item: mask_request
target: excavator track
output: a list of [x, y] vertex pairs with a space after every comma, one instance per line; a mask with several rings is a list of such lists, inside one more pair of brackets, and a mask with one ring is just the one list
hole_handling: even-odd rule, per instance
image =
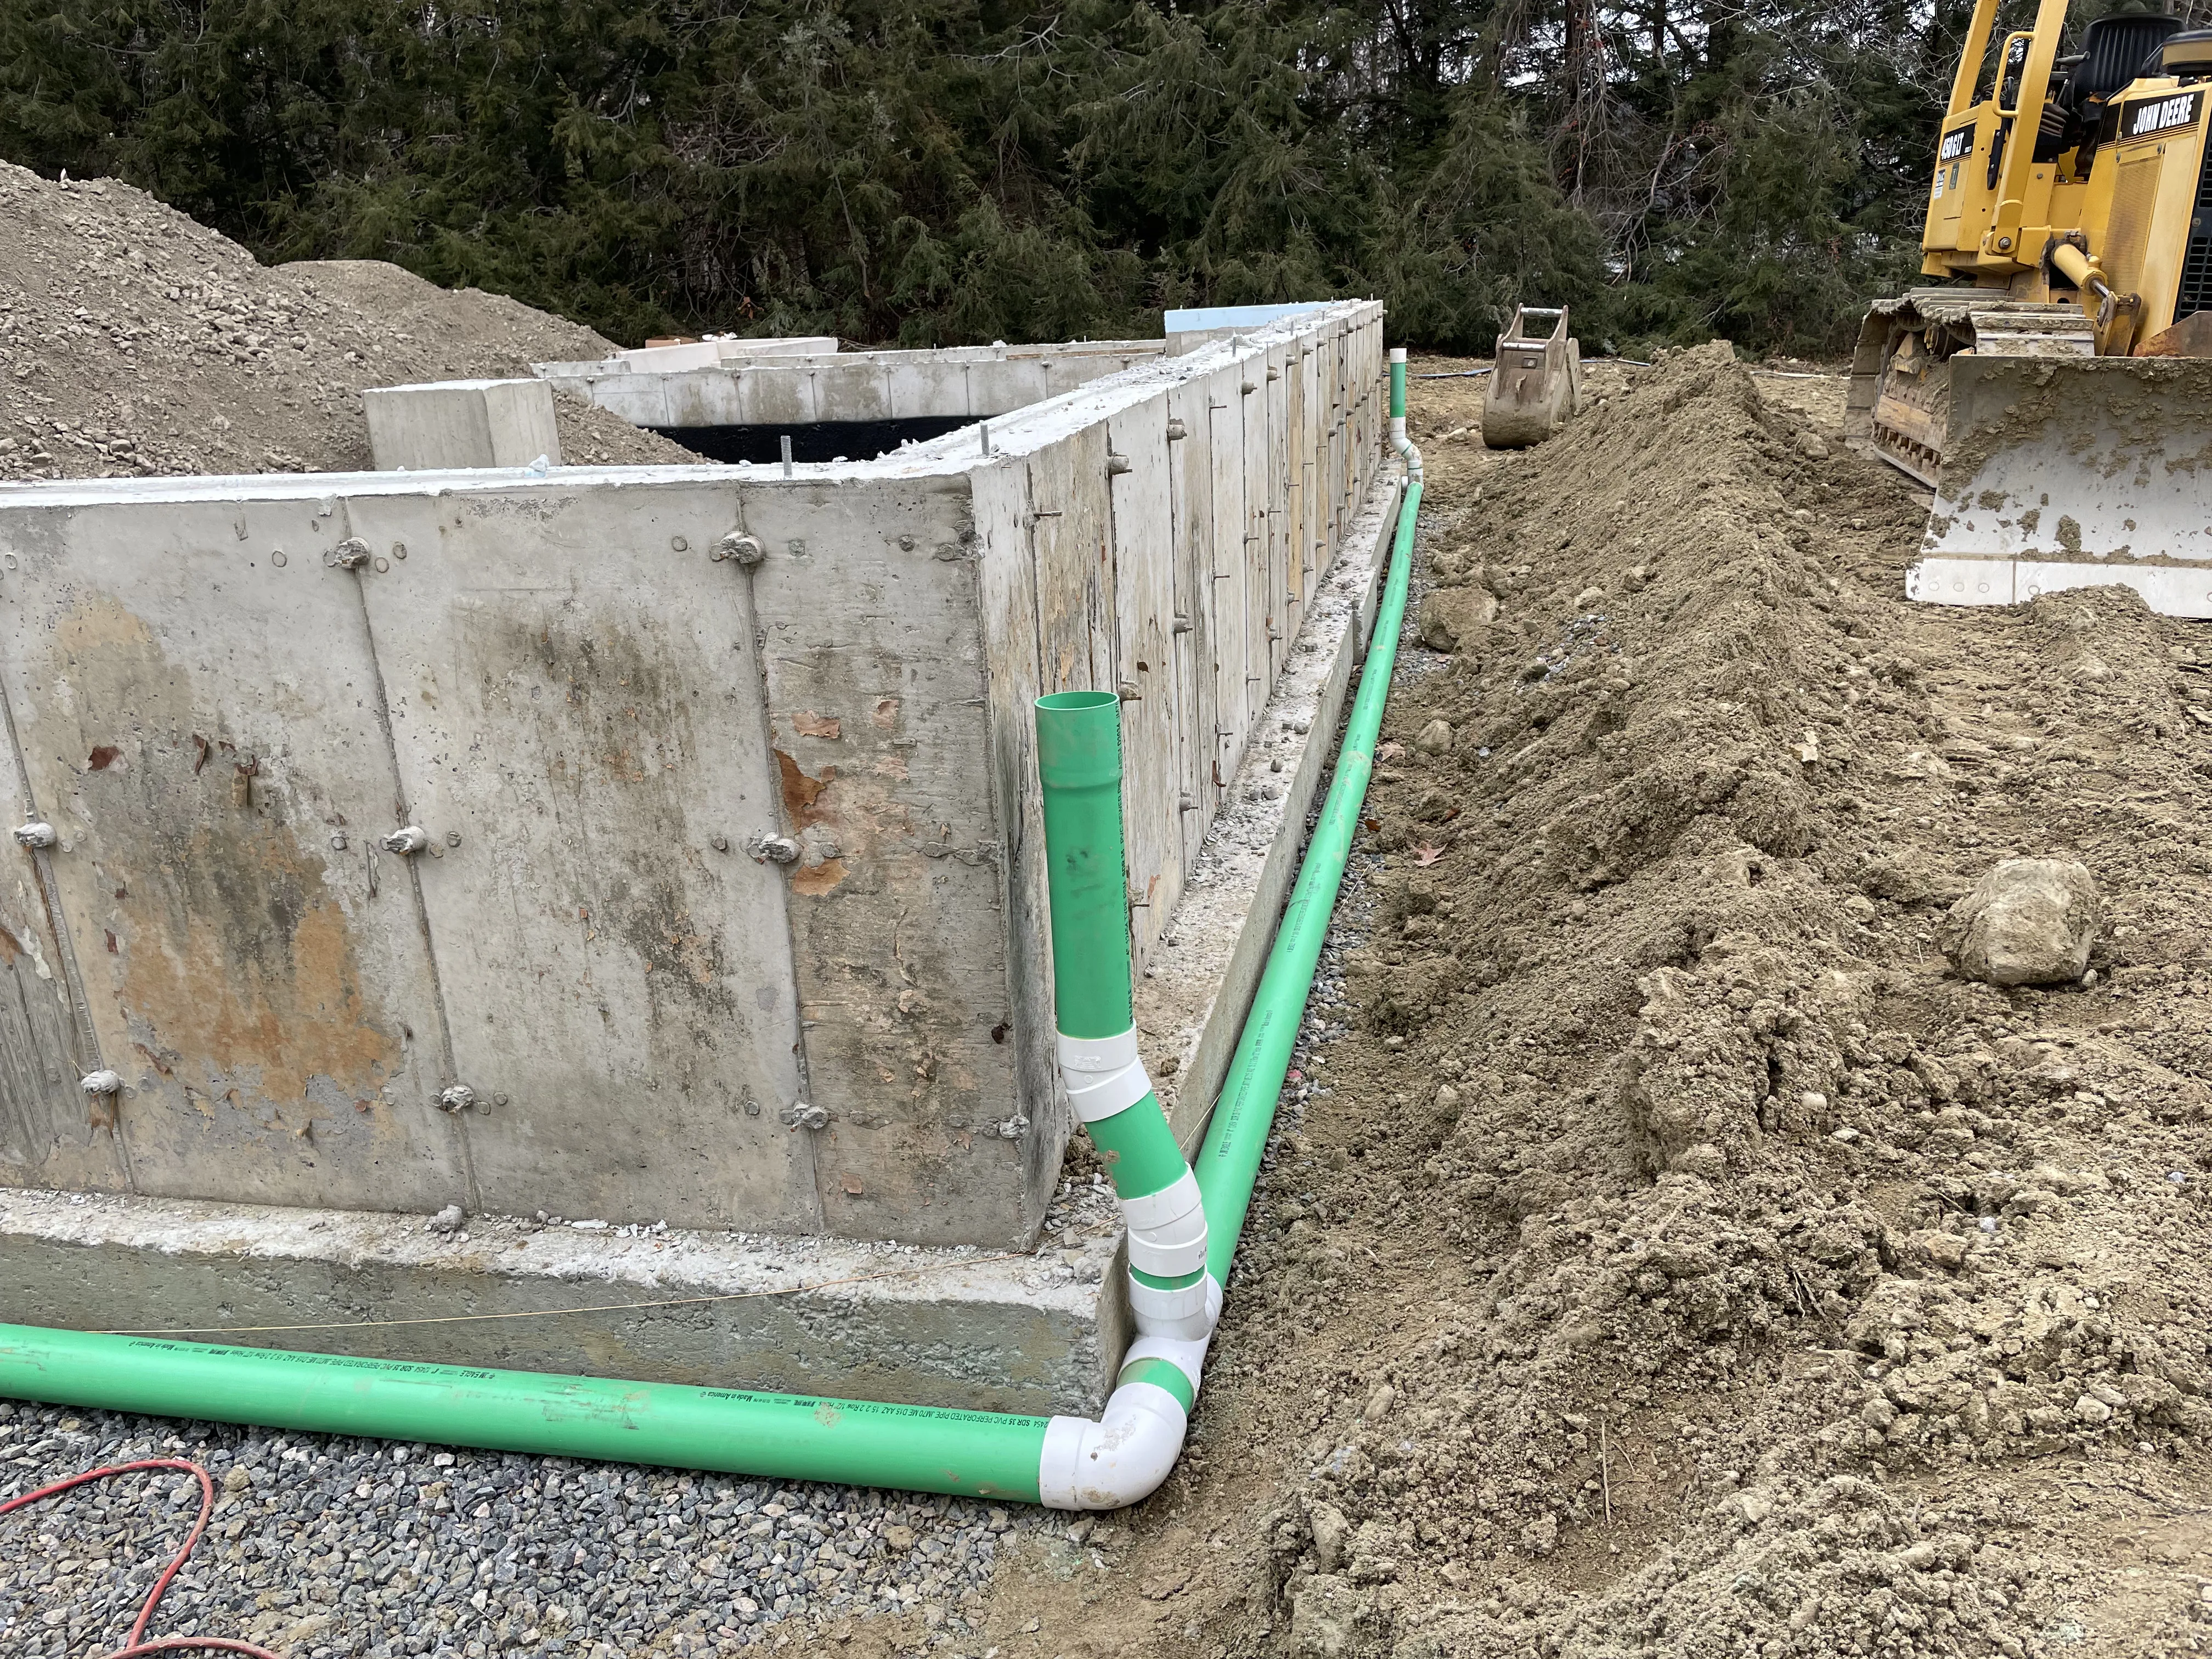
[[1921, 289], [1870, 305], [1856, 351], [1846, 411], [1846, 434], [1863, 441], [1875, 454], [1933, 489], [1941, 484], [1943, 462], [1951, 451], [1951, 363], [1954, 357], [2083, 358], [2094, 356], [2095, 341], [2092, 321], [2073, 303], [2010, 301], [1982, 289]]

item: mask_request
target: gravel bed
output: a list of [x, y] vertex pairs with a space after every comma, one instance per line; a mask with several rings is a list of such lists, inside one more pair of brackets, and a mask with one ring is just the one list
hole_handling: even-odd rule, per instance
[[[1000, 1541], [1015, 1528], [1048, 1526], [1044, 1512], [967, 1500], [702, 1474], [0, 1403], [0, 1498], [90, 1468], [152, 1456], [185, 1456], [210, 1468], [219, 1494], [209, 1534], [167, 1595], [150, 1633], [243, 1637], [302, 1659], [476, 1658], [506, 1653], [598, 1659], [707, 1655], [798, 1644], [825, 1625], [865, 1613], [915, 1613], [936, 1654], [981, 1654], [981, 1601]], [[163, 1472], [119, 1477], [0, 1519], [0, 1653], [34, 1659], [101, 1652], [121, 1643], [143, 1596], [196, 1513], [198, 1486], [189, 1475]]]

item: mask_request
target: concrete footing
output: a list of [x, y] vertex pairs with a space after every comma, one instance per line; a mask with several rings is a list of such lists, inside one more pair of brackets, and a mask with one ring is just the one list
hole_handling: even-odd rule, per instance
[[517, 1218], [479, 1218], [444, 1234], [416, 1216], [33, 1191], [0, 1191], [0, 1302], [8, 1322], [83, 1328], [85, 1308], [98, 1307], [102, 1329], [307, 1352], [1035, 1413], [1097, 1414], [1128, 1336], [1112, 1193], [1087, 1186], [1063, 1195], [1036, 1253], [927, 1249], [815, 1238], [546, 1224]]

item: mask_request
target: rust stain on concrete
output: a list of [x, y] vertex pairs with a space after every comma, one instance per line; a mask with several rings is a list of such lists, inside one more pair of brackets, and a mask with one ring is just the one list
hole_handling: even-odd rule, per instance
[[55, 644], [71, 657], [82, 653], [122, 647], [134, 656], [159, 658], [159, 649], [147, 624], [111, 595], [90, 592], [80, 596], [72, 609], [57, 621], [52, 630]]
[[677, 911], [665, 936], [673, 963], [696, 983], [702, 987], [714, 984], [722, 974], [714, 937], [695, 925], [688, 911]]
[[808, 709], [795, 715], [793, 720], [794, 730], [800, 735], [831, 740], [842, 740], [842, 719], [833, 716], [824, 716]]
[[793, 891], [811, 896], [821, 896], [833, 890], [842, 883], [848, 872], [843, 858], [836, 857], [800, 870], [792, 878], [791, 885]]
[[129, 1024], [168, 1051], [191, 1057], [210, 1079], [258, 1079], [257, 1094], [271, 1102], [304, 1099], [312, 1079], [327, 1078], [345, 1094], [374, 1094], [399, 1068], [403, 1047], [395, 1034], [380, 1027], [363, 994], [358, 957], [343, 910], [324, 887], [322, 869], [304, 856], [282, 830], [263, 823], [225, 836], [198, 828], [160, 872], [139, 872], [133, 887], [166, 901], [134, 904], [125, 915], [118, 998]]
[[825, 766], [818, 778], [806, 774], [790, 754], [780, 749], [773, 750], [778, 768], [781, 790], [785, 808], [793, 828], [802, 829], [823, 821], [830, 817], [829, 808], [816, 805], [836, 776], [836, 768]]
[[[85, 851], [99, 860], [97, 884], [114, 895], [107, 917], [73, 916], [73, 927], [100, 929], [87, 956], [88, 977], [104, 983], [133, 1042], [218, 1097], [235, 1094], [273, 1103], [299, 1102], [318, 1078], [349, 1094], [374, 1094], [404, 1062], [400, 1032], [365, 990], [352, 926], [319, 855], [301, 842], [320, 825], [288, 822], [296, 810], [289, 791], [273, 790], [265, 802], [235, 789], [231, 767], [202, 773], [210, 749], [240, 756], [260, 744], [222, 733], [149, 627], [112, 595], [86, 592], [54, 624], [58, 663], [73, 677], [78, 719], [99, 710], [129, 710], [135, 729], [114, 743], [79, 736], [91, 765], [73, 784], [97, 838]], [[262, 771], [258, 760], [239, 759], [239, 775]]]
[[617, 782], [635, 784], [644, 782], [647, 776], [647, 770], [634, 751], [627, 748], [607, 751], [601, 757], [602, 766], [609, 778]]

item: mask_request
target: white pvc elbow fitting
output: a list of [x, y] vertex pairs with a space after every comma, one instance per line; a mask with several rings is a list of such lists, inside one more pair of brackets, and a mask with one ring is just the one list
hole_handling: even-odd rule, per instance
[[[1188, 1431], [1188, 1415], [1177, 1395], [1153, 1382], [1133, 1380], [1115, 1388], [1099, 1421], [1060, 1416], [1049, 1419], [1040, 1457], [1040, 1501], [1048, 1507], [1079, 1510], [1107, 1510], [1124, 1507], [1150, 1495], [1164, 1482], [1178, 1457]], [[1208, 1339], [1205, 1335], [1191, 1341], [1146, 1337], [1130, 1346], [1123, 1371], [1147, 1358], [1166, 1359], [1188, 1379], [1194, 1402]]]

